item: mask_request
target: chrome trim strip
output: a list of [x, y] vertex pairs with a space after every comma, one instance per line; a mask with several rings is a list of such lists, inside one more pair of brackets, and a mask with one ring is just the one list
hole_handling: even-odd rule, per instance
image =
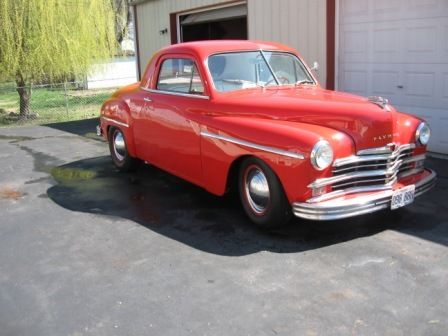
[[[377, 167], [377, 170], [381, 168], [377, 166], [383, 166], [388, 167], [386, 166], [392, 162], [389, 159], [387, 160], [384, 158], [385, 161], [380, 163], [373, 163], [366, 161], [368, 163], [357, 166], [353, 166], [349, 165], [347, 167], [341, 166], [334, 169], [333, 168], [333, 173], [340, 173], [344, 171], [353, 169], [358, 168]], [[410, 154], [411, 153], [402, 153], [396, 157], [395, 156], [395, 160], [400, 158], [403, 160], [402, 164], [406, 164], [411, 163], [416, 161], [420, 161], [425, 159], [425, 154], [406, 158], [401, 158]], [[380, 161], [378, 160], [371, 160], [374, 161]], [[391, 159], [394, 160], [394, 158]]]
[[371, 169], [380, 169], [387, 168], [388, 163], [389, 162], [385, 161], [384, 162], [376, 164], [372, 163], [361, 164], [357, 166], [347, 165], [346, 167], [342, 166], [340, 167], [342, 168], [337, 168], [332, 170], [333, 174], [339, 174], [345, 171], [353, 170], [354, 169], [359, 168], [363, 168], [376, 167]]
[[383, 170], [373, 170], [349, 173], [341, 175], [332, 176], [327, 178], [323, 178], [317, 179], [307, 186], [310, 188], [317, 188], [332, 184], [362, 177], [370, 177], [388, 175], [389, 178], [394, 177], [398, 172], [398, 167], [402, 164], [402, 160], [397, 160], [393, 165], [387, 169]]
[[379, 187], [384, 186], [393, 185], [397, 180], [397, 174], [399, 173], [394, 173], [393, 175], [389, 176], [381, 176], [372, 178], [353, 181], [354, 180], [349, 180], [341, 183], [337, 183], [337, 185], [333, 185], [333, 188], [338, 188], [336, 189], [340, 190], [340, 188], [348, 188], [358, 183], [371, 183], [371, 187], [372, 185], [379, 186]]
[[371, 148], [360, 150], [357, 153], [357, 155], [364, 155], [383, 154], [388, 154], [392, 153], [392, 151], [389, 146], [386, 146], [382, 147]]
[[127, 127], [129, 127], [129, 125], [125, 123], [118, 121], [115, 120], [107, 117], [102, 116], [101, 118], [105, 120], [116, 124], [120, 126]]
[[403, 178], [409, 176], [419, 173], [425, 169], [422, 167], [419, 168], [416, 168], [408, 170], [402, 173], [399, 173], [398, 176], [399, 178]]
[[[354, 155], [348, 157], [336, 159], [333, 164], [333, 167], [337, 167], [349, 164], [360, 162], [393, 159], [402, 154], [402, 152], [411, 149], [415, 149], [415, 144], [405, 144], [407, 145], [402, 145], [395, 150], [395, 151], [388, 154], [368, 155], [364, 154], [360, 156]], [[364, 151], [373, 150], [372, 148], [367, 150], [361, 150]], [[384, 147], [380, 147], [380, 149], [384, 149]]]
[[304, 159], [304, 155], [302, 154], [275, 148], [273, 147], [261, 145], [231, 137], [208, 132], [209, 131], [201, 131], [200, 134], [205, 137], [212, 138], [232, 143], [251, 148], [257, 149], [263, 151], [272, 153], [288, 157], [295, 159]]
[[[373, 194], [361, 195], [357, 197], [346, 199], [342, 196], [335, 199], [311, 203], [309, 199], [306, 203], [296, 202], [292, 204], [292, 209], [295, 216], [302, 218], [314, 220], [330, 220], [341, 219], [374, 212], [383, 209], [390, 208], [391, 198], [394, 192], [391, 188], [386, 190], [378, 191]], [[419, 196], [431, 189], [435, 185], [436, 179], [436, 174], [433, 170], [427, 169], [430, 174], [419, 181], [415, 184], [415, 197]]]
[[192, 94], [175, 92], [169, 91], [159, 90], [149, 89], [142, 86], [140, 86], [141, 89], [148, 92], [153, 93], [164, 94], [176, 96], [187, 97], [191, 98], [204, 99], [209, 100], [210, 98], [209, 96], [203, 95]]
[[413, 156], [403, 160], [403, 163], [410, 163], [418, 161], [422, 161], [426, 159], [426, 154], [420, 154], [422, 155]]
[[344, 190], [338, 190], [325, 194], [311, 198], [306, 201], [308, 203], [315, 203], [320, 202], [334, 198], [351, 194], [355, 193], [370, 192], [387, 190], [391, 190], [392, 189], [392, 185], [383, 185], [379, 186], [372, 186], [356, 187], [348, 188]]
[[356, 156], [352, 156], [344, 158], [336, 159], [333, 164], [333, 167], [338, 167], [350, 164], [366, 162], [375, 161], [377, 161], [393, 159], [398, 158], [396, 157], [400, 155], [394, 154], [390, 154], [392, 155], [376, 155]]

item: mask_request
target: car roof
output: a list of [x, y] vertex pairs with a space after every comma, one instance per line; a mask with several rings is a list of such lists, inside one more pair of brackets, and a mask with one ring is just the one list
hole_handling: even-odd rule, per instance
[[261, 50], [277, 50], [297, 53], [296, 51], [289, 47], [278, 43], [262, 41], [246, 40], [208, 40], [206, 41], [199, 41], [182, 43], [171, 45], [162, 49], [161, 53], [192, 53], [204, 58], [210, 55], [223, 52], [236, 51]]

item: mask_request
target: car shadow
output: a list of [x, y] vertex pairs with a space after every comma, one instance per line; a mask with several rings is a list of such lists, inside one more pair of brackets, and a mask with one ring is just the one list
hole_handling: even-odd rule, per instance
[[41, 125], [43, 126], [51, 128], [65, 132], [81, 136], [87, 138], [99, 141], [104, 141], [103, 138], [96, 135], [96, 127], [99, 123], [99, 118], [93, 118], [89, 119], [85, 119], [64, 122], [52, 123]]
[[448, 231], [442, 222], [447, 223], [446, 206], [442, 201], [443, 209], [437, 209], [441, 205], [431, 199], [447, 200], [447, 187], [446, 180], [431, 193], [420, 198], [418, 202], [404, 210], [390, 212], [386, 211], [351, 219], [327, 222], [306, 221], [295, 219], [286, 227], [269, 232], [257, 229], [245, 216], [239, 204], [237, 195], [231, 194], [224, 197], [218, 197], [210, 194], [204, 190], [152, 166], [144, 164], [138, 171], [131, 173], [121, 173], [116, 170], [108, 156], [103, 156], [74, 162], [53, 168], [52, 174], [57, 183], [46, 191], [50, 199], [64, 208], [85, 213], [91, 213], [130, 220], [149, 229], [200, 250], [215, 254], [229, 256], [241, 256], [265, 250], [280, 253], [287, 253], [311, 250], [375, 234], [390, 229], [421, 237], [448, 246]]

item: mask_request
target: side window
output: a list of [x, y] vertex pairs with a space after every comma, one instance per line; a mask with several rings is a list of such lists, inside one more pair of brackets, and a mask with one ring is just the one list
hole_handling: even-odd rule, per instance
[[157, 90], [200, 95], [204, 94], [204, 87], [195, 64], [192, 60], [176, 58], [177, 59], [167, 59], [163, 61], [157, 83]]

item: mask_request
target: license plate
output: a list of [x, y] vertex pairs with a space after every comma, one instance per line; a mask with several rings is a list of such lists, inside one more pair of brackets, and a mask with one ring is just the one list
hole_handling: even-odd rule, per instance
[[391, 210], [393, 210], [402, 207], [411, 203], [414, 201], [415, 185], [410, 185], [403, 188], [397, 190], [393, 192], [391, 203]]

